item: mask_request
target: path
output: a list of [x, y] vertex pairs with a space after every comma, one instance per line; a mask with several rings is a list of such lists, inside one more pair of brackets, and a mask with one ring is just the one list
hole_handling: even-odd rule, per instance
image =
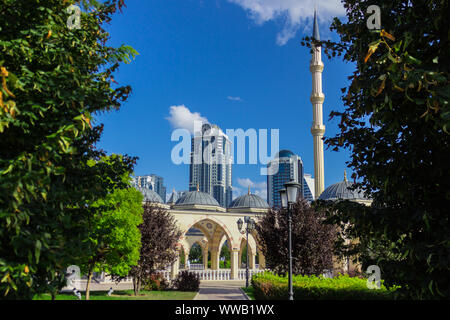
[[240, 288], [245, 286], [245, 281], [238, 280], [240, 281], [226, 280], [228, 281], [201, 281], [199, 293], [197, 295], [194, 300], [247, 300], [246, 296], [242, 292]]

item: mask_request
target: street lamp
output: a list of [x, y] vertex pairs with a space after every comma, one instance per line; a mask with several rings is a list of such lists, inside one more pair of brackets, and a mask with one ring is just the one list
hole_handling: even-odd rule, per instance
[[283, 209], [287, 209], [288, 217], [288, 238], [289, 260], [289, 300], [293, 300], [292, 270], [292, 209], [294, 204], [297, 200], [298, 196], [298, 192], [301, 185], [295, 181], [291, 180], [291, 181], [285, 184], [285, 189], [279, 190], [281, 200], [281, 204]]
[[249, 232], [251, 232], [255, 227], [255, 221], [251, 218], [246, 216], [245, 218], [244, 216], [244, 220], [246, 224], [245, 230], [246, 231], [242, 230], [243, 226], [243, 222], [241, 218], [237, 221], [237, 225], [240, 233], [242, 234], [246, 234], [247, 247], [247, 251], [246, 272], [246, 287], [250, 286], [249, 285], [249, 253], [248, 236]]

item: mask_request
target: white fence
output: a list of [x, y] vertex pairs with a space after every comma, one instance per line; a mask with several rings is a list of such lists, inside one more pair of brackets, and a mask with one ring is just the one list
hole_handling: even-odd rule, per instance
[[204, 265], [200, 263], [195, 263], [197, 264], [192, 263], [188, 265], [190, 266], [189, 267], [188, 269], [186, 264], [186, 269], [193, 270], [202, 270], [204, 269]]
[[[231, 269], [222, 269], [214, 270], [210, 269], [204, 270], [191, 270], [187, 270], [188, 272], [198, 274], [200, 280], [213, 280], [217, 281], [232, 280], [246, 280], [246, 269], [238, 269], [237, 275], [237, 279], [231, 279]], [[105, 284], [115, 282], [108, 275], [104, 275], [101, 277], [97, 278], [95, 282]], [[167, 270], [159, 270], [158, 273], [162, 274], [163, 278], [169, 281], [171, 280], [171, 271]], [[255, 270], [249, 269], [249, 280], [253, 275], [267, 271], [257, 269]], [[127, 277], [120, 281], [120, 283], [132, 283], [132, 277]], [[76, 284], [85, 285], [85, 280], [78, 280]], [[186, 270], [180, 270], [180, 273]]]
[[[190, 273], [194, 273], [198, 275], [201, 281], [202, 280], [214, 280], [218, 281], [227, 280], [232, 280], [231, 277], [231, 269], [225, 269], [213, 270], [209, 269], [207, 270], [189, 270]], [[233, 279], [236, 280], [245, 280], [246, 278], [246, 269], [239, 269], [237, 273], [237, 279]], [[255, 274], [261, 273], [265, 271], [266, 270], [249, 270], [249, 278], [250, 278]]]

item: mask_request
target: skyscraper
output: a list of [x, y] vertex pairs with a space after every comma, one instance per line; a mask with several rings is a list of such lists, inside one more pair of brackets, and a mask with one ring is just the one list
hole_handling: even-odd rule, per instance
[[228, 207], [232, 200], [232, 156], [231, 143], [229, 139], [217, 125], [203, 124], [201, 130], [195, 132], [191, 142], [191, 157], [190, 172], [189, 191], [194, 191], [198, 190], [209, 194], [215, 198], [221, 206]]
[[[310, 98], [313, 108], [313, 123], [311, 129], [314, 141], [314, 173], [315, 189], [314, 194], [317, 199], [324, 190], [324, 166], [323, 143], [323, 136], [325, 132], [325, 127], [323, 124], [323, 119], [322, 110], [325, 97], [322, 91], [322, 74], [324, 67], [324, 65], [321, 59], [321, 46], [318, 44], [312, 45], [313, 52], [310, 66], [310, 70], [312, 74], [312, 93]], [[314, 16], [313, 39], [319, 41], [320, 41], [319, 29], [318, 27], [316, 11], [315, 11]]]
[[309, 201], [311, 202], [314, 201], [315, 197], [314, 196], [314, 178], [312, 178], [311, 174], [307, 174], [305, 173], [303, 177], [304, 189], [304, 198]]
[[159, 176], [154, 174], [152, 174], [148, 175], [138, 176], [134, 177], [132, 182], [135, 187], [146, 188], [154, 191], [159, 194], [161, 198], [162, 198], [164, 202], [166, 199], [166, 188], [164, 185], [164, 180], [163, 178]]
[[271, 207], [281, 207], [281, 202], [279, 192], [279, 190], [284, 189], [284, 184], [292, 180], [300, 184], [301, 186], [301, 190], [300, 195], [303, 195], [304, 190], [303, 169], [303, 162], [299, 156], [288, 150], [281, 150], [273, 160], [268, 163], [267, 188], [267, 197], [268, 202]]

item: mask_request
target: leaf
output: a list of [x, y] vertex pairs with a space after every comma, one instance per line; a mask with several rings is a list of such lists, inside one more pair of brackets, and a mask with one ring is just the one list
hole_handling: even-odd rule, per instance
[[376, 51], [378, 47], [381, 42], [381, 40], [377, 40], [379, 41], [373, 42], [373, 43], [369, 45], [369, 49], [367, 54], [364, 60], [365, 64], [366, 63], [372, 54]]
[[35, 253], [36, 263], [38, 263], [40, 258], [41, 248], [42, 248], [42, 244], [40, 240], [36, 240], [35, 245]]
[[404, 89], [396, 85], [395, 84], [393, 88], [398, 91], [402, 92], [406, 91]]
[[387, 32], [383, 29], [382, 29], [380, 33], [380, 36], [385, 37], [393, 41], [395, 41], [395, 37]]
[[5, 274], [5, 275], [0, 282], [3, 283], [8, 281], [8, 279], [10, 276], [9, 272]]
[[385, 87], [386, 77], [383, 77], [382, 81], [379, 88], [378, 89], [378, 90], [375, 95], [376, 96], [377, 96], [383, 91]]

